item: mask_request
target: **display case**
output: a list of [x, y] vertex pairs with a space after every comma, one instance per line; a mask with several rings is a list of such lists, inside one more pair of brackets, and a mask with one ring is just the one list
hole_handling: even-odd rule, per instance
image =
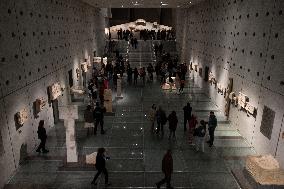
[[146, 26], [146, 21], [143, 19], [138, 19], [135, 21], [136, 25], [139, 25]]
[[70, 93], [73, 94], [77, 94], [81, 95], [85, 94], [85, 91], [83, 87], [76, 86], [72, 86], [70, 89]]
[[59, 82], [55, 83], [47, 88], [49, 89], [50, 100], [54, 100], [58, 98], [61, 94], [62, 93], [60, 84], [58, 83]]
[[82, 71], [86, 73], [88, 71], [88, 67], [87, 62], [83, 62], [82, 64], [81, 62], [81, 67]]

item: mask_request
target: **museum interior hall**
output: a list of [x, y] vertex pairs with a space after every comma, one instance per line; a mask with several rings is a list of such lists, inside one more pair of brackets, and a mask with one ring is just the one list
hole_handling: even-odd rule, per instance
[[192, 189], [284, 189], [284, 0], [0, 0], [0, 189], [145, 189], [163, 188]]

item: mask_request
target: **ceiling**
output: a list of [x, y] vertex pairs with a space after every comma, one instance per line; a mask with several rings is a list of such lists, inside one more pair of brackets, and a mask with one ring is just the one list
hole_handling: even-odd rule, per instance
[[196, 4], [204, 0], [81, 0], [95, 7], [108, 8], [187, 8]]

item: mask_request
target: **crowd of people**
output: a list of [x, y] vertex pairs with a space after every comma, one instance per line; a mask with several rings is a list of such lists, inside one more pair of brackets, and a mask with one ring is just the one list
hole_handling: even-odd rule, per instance
[[[139, 36], [140, 40], [175, 40], [175, 31], [173, 30], [152, 30], [144, 29], [139, 31]], [[117, 29], [117, 39], [120, 40], [124, 40], [128, 41], [129, 39], [134, 38], [134, 31], [129, 29], [123, 30], [121, 27], [118, 31]], [[111, 40], [111, 34], [109, 34], [109, 40]]]
[[[209, 121], [200, 120], [199, 125], [197, 119], [196, 115], [192, 114], [192, 108], [189, 102], [187, 105], [183, 107], [184, 117], [184, 122], [183, 129], [186, 133], [188, 126], [188, 142], [191, 144], [196, 144], [196, 148], [198, 151], [200, 147], [202, 152], [204, 152], [203, 136], [205, 138], [206, 130], [206, 125], [208, 125], [209, 137], [211, 138], [207, 142], [209, 145], [209, 147], [212, 147], [214, 140], [214, 132], [217, 125], [217, 120], [214, 112], [210, 112]], [[175, 132], [177, 128], [178, 124], [178, 118], [176, 112], [177, 111], [173, 111], [167, 116], [165, 112], [162, 108], [162, 105], [157, 108], [155, 104], [153, 104], [148, 113], [149, 120], [151, 123], [150, 129], [152, 133], [160, 134], [164, 135], [164, 126], [168, 121], [169, 127], [169, 140], [173, 139], [176, 140]], [[156, 122], [157, 126], [155, 129], [155, 123]]]

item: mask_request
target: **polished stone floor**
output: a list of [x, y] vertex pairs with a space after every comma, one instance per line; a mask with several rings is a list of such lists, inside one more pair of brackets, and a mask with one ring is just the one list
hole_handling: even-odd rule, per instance
[[[189, 86], [187, 86], [183, 94], [176, 94], [176, 92], [162, 91], [158, 83], [134, 86], [128, 86], [125, 82], [123, 88], [124, 99], [114, 99], [114, 106], [115, 116], [105, 116], [105, 123], [106, 135], [91, 135], [87, 136], [87, 130], [83, 128], [83, 120], [82, 113], [85, 107], [84, 102], [76, 102], [79, 106], [80, 119], [76, 123], [76, 138], [80, 157], [93, 152], [99, 147], [105, 147], [111, 159], [107, 161], [107, 167], [109, 171], [109, 178], [112, 185], [107, 188], [155, 188], [155, 183], [163, 177], [161, 170], [161, 161], [165, 151], [169, 148], [173, 149], [174, 167], [174, 171], [172, 179], [172, 185], [176, 188], [205, 189], [235, 189], [240, 188], [231, 173], [231, 169], [244, 165], [244, 157], [249, 154], [254, 154], [254, 152], [236, 130], [230, 126], [230, 124], [225, 118], [216, 105], [204, 94], [202, 89], [195, 86], [189, 78]], [[90, 166], [81, 165], [69, 166], [63, 162], [66, 156], [65, 139], [65, 132], [61, 121], [48, 135], [47, 147], [51, 151], [43, 156], [36, 153], [30, 154], [26, 161], [20, 167], [15, 175], [11, 178], [7, 188], [60, 188], [64, 189], [77, 188], [104, 188], [104, 178], [100, 177], [98, 186], [96, 187], [91, 185], [91, 181], [96, 172], [94, 168]], [[191, 102], [193, 109], [193, 113], [197, 115], [198, 119], [207, 119], [209, 111], [214, 111], [219, 122], [216, 133], [216, 140], [214, 146], [210, 149], [206, 144], [205, 153], [195, 152], [194, 147], [187, 143], [188, 135], [183, 130], [183, 115], [182, 108], [187, 102]], [[164, 137], [158, 136], [150, 133], [150, 126], [147, 116], [147, 112], [153, 103], [160, 105], [166, 110], [167, 114], [173, 110], [177, 111], [179, 122], [177, 132], [177, 141], [168, 141], [168, 126], [165, 127], [165, 133]]]

